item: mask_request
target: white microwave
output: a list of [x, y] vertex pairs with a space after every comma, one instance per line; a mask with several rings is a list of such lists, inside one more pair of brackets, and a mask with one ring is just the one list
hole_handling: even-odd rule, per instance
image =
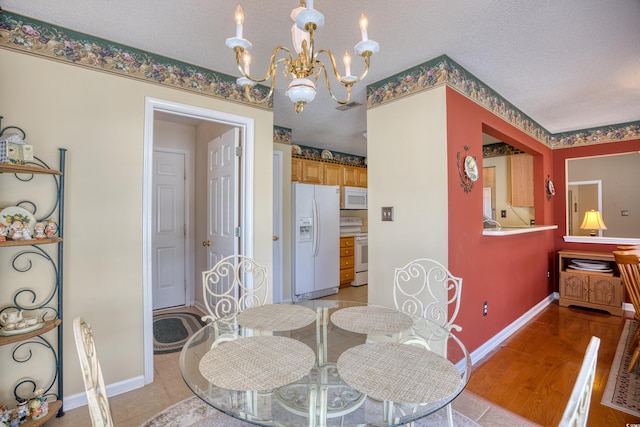
[[342, 200], [341, 209], [367, 209], [368, 202], [367, 197], [367, 188], [357, 187], [350, 187], [346, 186], [342, 188]]

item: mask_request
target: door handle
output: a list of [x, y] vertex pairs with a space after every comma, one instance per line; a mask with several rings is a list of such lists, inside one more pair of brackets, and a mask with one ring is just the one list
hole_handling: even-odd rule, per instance
[[279, 237], [275, 235], [272, 237], [273, 242], [274, 241], [280, 240], [279, 239]]
[[204, 247], [209, 247], [211, 244], [212, 243], [208, 240], [205, 241], [203, 241], [202, 244]]

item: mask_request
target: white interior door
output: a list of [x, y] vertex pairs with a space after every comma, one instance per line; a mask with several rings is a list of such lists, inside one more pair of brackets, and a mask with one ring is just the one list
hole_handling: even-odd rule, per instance
[[153, 211], [152, 227], [153, 269], [152, 273], [153, 299], [153, 310], [171, 307], [185, 305], [186, 299], [185, 242], [185, 155], [181, 153], [166, 152], [155, 150], [153, 157], [153, 193], [152, 197]]
[[207, 225], [207, 239], [209, 243], [208, 249], [207, 268], [211, 268], [217, 261], [226, 256], [239, 253], [239, 241], [236, 231], [239, 227], [239, 157], [236, 153], [240, 145], [239, 128], [233, 128], [221, 136], [216, 138], [208, 143], [208, 159], [207, 190], [208, 194]]

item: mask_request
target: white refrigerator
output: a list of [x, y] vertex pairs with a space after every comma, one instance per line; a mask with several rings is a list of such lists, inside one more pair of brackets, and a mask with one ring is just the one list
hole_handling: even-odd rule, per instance
[[331, 186], [294, 183], [292, 183], [293, 228], [292, 291], [292, 299], [296, 301], [316, 298], [337, 293], [339, 288], [339, 254], [340, 190], [339, 186]]

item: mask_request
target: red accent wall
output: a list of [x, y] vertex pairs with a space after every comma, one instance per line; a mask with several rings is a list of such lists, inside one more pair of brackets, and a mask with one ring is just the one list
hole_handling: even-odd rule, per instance
[[[449, 245], [448, 266], [453, 274], [463, 278], [463, 287], [460, 311], [456, 322], [463, 328], [459, 336], [471, 352], [475, 350], [552, 293], [555, 288], [553, 277], [547, 279], [547, 271], [553, 272], [555, 255], [554, 241], [555, 235], [554, 230], [500, 237], [483, 236], [482, 209], [482, 173], [470, 192], [466, 193], [461, 185], [457, 156], [465, 154], [464, 145], [469, 146], [469, 154], [476, 158], [479, 168], [482, 168], [482, 131], [534, 155], [535, 219], [537, 225], [556, 224], [554, 209], [558, 194], [548, 202], [544, 188], [547, 175], [554, 176], [552, 155], [554, 151], [447, 86], [446, 102], [447, 106]], [[488, 301], [488, 316], [482, 316], [483, 301]]]

